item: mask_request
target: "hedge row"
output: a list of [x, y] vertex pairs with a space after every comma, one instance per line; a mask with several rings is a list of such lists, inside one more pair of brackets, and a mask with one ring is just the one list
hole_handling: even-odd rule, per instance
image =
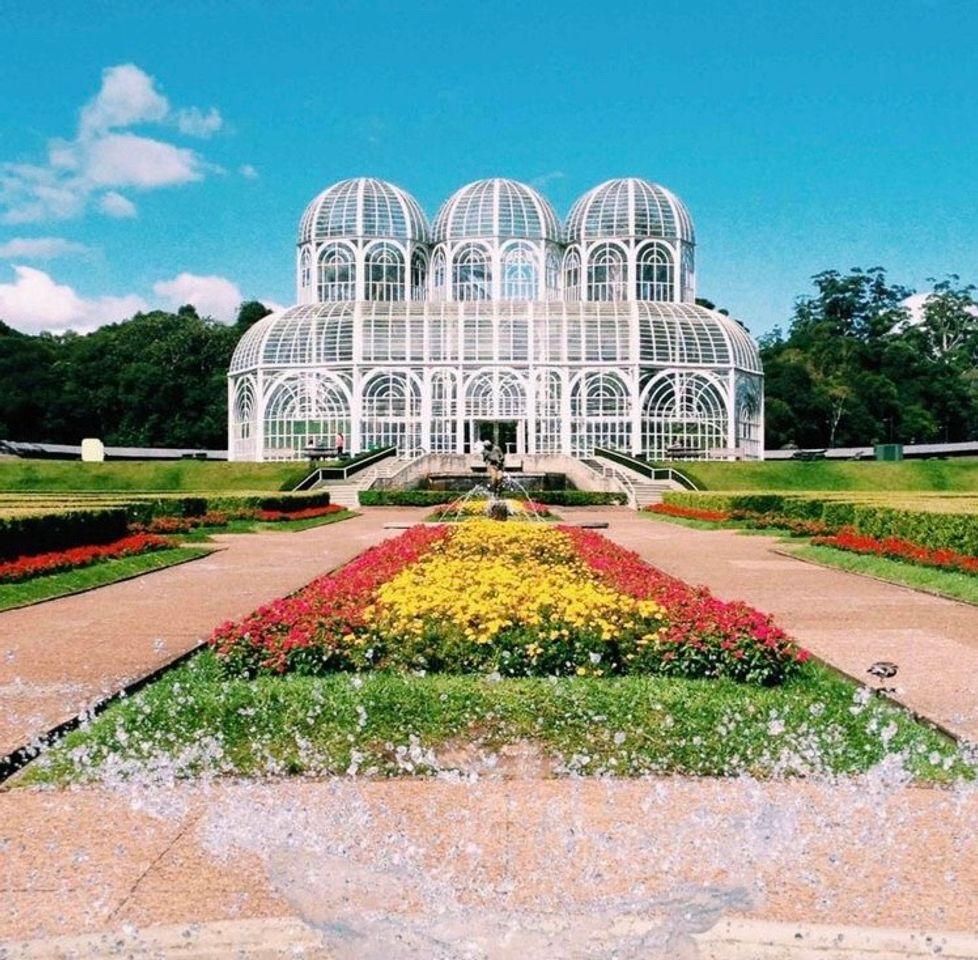
[[[365, 490], [359, 492], [359, 501], [362, 506], [433, 506], [450, 502], [465, 496], [467, 491], [451, 490]], [[531, 497], [536, 502], [548, 505], [563, 506], [592, 506], [625, 503], [625, 494], [617, 493], [571, 490], [532, 492]]]
[[0, 560], [13, 559], [20, 556], [67, 550], [74, 547], [99, 545], [126, 537], [129, 523], [147, 525], [158, 517], [199, 517], [211, 512], [225, 513], [231, 516], [240, 511], [254, 511], [297, 512], [330, 505], [329, 492], [316, 492], [305, 494], [271, 494], [163, 497], [126, 501], [110, 507], [92, 509], [56, 508], [49, 505], [47, 513], [0, 517]]
[[943, 513], [788, 494], [741, 494], [666, 492], [663, 498], [666, 503], [702, 509], [723, 511], [738, 516], [759, 515], [772, 526], [785, 525], [799, 521], [814, 521], [823, 524], [827, 533], [836, 532], [844, 527], [850, 527], [863, 534], [880, 539], [894, 537], [934, 549], [948, 549], [972, 556], [978, 555], [978, 514], [964, 513]]
[[0, 560], [11, 560], [21, 556], [67, 550], [75, 547], [101, 545], [127, 537], [129, 518], [128, 511], [122, 507], [108, 509], [63, 511], [55, 513], [0, 518]]

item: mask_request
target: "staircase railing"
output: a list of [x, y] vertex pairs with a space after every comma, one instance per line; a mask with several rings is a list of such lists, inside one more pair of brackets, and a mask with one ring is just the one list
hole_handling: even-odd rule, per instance
[[594, 456], [599, 456], [619, 464], [654, 481], [663, 480], [676, 482], [687, 489], [694, 490], [699, 489], [693, 480], [686, 475], [672, 467], [656, 467], [646, 461], [618, 451], [605, 448], [595, 447]]
[[391, 446], [357, 458], [344, 466], [324, 467], [319, 467], [310, 472], [293, 490], [293, 492], [301, 491], [310, 489], [318, 483], [329, 480], [346, 480], [350, 477], [378, 463], [383, 460], [396, 455], [397, 447]]

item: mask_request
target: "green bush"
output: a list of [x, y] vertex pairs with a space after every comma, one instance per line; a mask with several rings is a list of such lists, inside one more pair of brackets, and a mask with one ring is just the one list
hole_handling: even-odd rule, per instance
[[358, 493], [360, 506], [432, 506], [450, 502], [464, 495], [464, 491], [442, 490], [363, 490]]
[[616, 492], [602, 492], [575, 490], [559, 490], [555, 491], [541, 491], [530, 494], [531, 499], [536, 502], [548, 505], [567, 506], [594, 506], [624, 504], [627, 499], [625, 494]]
[[210, 497], [205, 501], [209, 510], [233, 512], [238, 509], [267, 510], [271, 511], [294, 512], [311, 508], [328, 506], [330, 502], [330, 493], [326, 491], [292, 493], [291, 494], [236, 496], [222, 496]]
[[22, 556], [65, 550], [75, 547], [109, 543], [127, 536], [129, 518], [127, 509], [116, 508], [88, 511], [81, 510], [0, 518], [0, 559], [7, 560]]
[[163, 497], [134, 500], [127, 504], [131, 522], [146, 524], [159, 517], [173, 517], [190, 518], [201, 517], [208, 513], [223, 512], [233, 516], [239, 512], [262, 510], [292, 512], [330, 505], [330, 492], [315, 492], [312, 493], [193, 496]]
[[663, 502], [679, 506], [728, 512], [735, 520], [749, 513], [752, 524], [789, 527], [796, 521], [821, 522], [829, 533], [850, 525], [861, 534], [880, 539], [894, 537], [933, 549], [949, 549], [971, 556], [978, 556], [978, 513], [944, 513], [789, 494], [762, 494], [674, 492], [664, 493]]
[[[366, 490], [359, 493], [360, 506], [431, 506], [451, 502], [465, 495], [466, 491], [454, 490]], [[624, 503], [626, 499], [624, 494], [612, 492], [597, 492], [574, 490], [530, 492], [529, 497], [535, 502], [548, 505], [565, 506], [592, 506]], [[512, 496], [511, 492], [507, 491], [506, 496]]]

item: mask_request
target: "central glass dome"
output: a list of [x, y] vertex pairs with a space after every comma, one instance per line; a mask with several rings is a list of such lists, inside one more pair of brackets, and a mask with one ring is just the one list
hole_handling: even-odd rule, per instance
[[491, 178], [473, 182], [456, 191], [442, 206], [435, 220], [432, 239], [436, 243], [464, 239], [520, 239], [560, 241], [561, 234], [559, 221], [549, 202], [532, 187], [514, 180], [503, 178]]

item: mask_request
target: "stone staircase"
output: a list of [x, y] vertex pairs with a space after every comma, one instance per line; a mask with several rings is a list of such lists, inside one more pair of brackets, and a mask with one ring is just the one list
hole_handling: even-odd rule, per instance
[[321, 481], [313, 489], [329, 491], [330, 495], [330, 502], [354, 511], [359, 507], [359, 492], [369, 488], [377, 479], [391, 477], [405, 467], [410, 461], [394, 457], [388, 457], [345, 480]]
[[602, 476], [614, 478], [628, 498], [629, 506], [639, 510], [662, 501], [663, 492], [684, 488], [672, 480], [652, 480], [637, 472], [621, 464], [608, 460], [596, 458], [589, 458], [582, 461], [589, 469]]

